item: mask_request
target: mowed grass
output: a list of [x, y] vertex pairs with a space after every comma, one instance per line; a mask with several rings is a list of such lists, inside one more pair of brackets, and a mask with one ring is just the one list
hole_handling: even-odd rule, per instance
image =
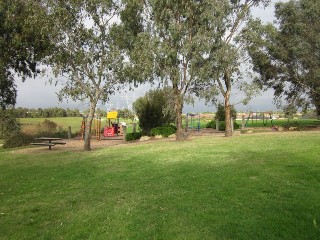
[[24, 153], [18, 150], [0, 150], [0, 224], [0, 239], [241, 239], [320, 239], [320, 132], [276, 133], [243, 135], [230, 138], [206, 136], [183, 142], [165, 140], [128, 144], [98, 150], [91, 152], [72, 152], [54, 151], [42, 153]]

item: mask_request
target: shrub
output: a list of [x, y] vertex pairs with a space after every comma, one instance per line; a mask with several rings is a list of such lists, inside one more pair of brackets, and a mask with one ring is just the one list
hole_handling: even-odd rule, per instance
[[150, 133], [152, 136], [161, 135], [164, 137], [167, 137], [177, 132], [175, 131], [177, 130], [175, 126], [171, 125], [166, 125], [168, 126], [158, 127], [151, 129]]
[[127, 133], [125, 139], [127, 141], [133, 141], [141, 138], [142, 134], [139, 132], [135, 132], [131, 133]]
[[169, 124], [174, 121], [175, 115], [174, 108], [171, 95], [173, 90], [166, 88], [162, 90], [152, 90], [146, 93], [146, 95], [137, 99], [133, 104], [133, 108], [137, 115], [139, 119], [139, 124], [140, 128], [144, 134], [149, 134], [151, 129], [156, 127], [163, 126]]
[[[217, 111], [215, 116], [215, 120], [224, 121], [225, 121], [225, 114], [226, 116], [225, 106], [223, 104], [219, 103], [217, 107]], [[237, 113], [235, 108], [232, 104], [231, 106], [230, 113], [232, 118], [236, 119], [237, 115]]]
[[211, 120], [211, 121], [207, 123], [206, 128], [215, 128], [216, 126], [216, 122], [213, 120]]
[[20, 133], [16, 133], [9, 136], [5, 139], [3, 147], [6, 148], [12, 148], [29, 145], [30, 143], [34, 141], [34, 136], [21, 132]]
[[57, 124], [54, 122], [47, 119], [46, 118], [43, 122], [38, 124], [38, 132], [46, 132], [51, 133], [55, 132], [57, 128]]
[[[49, 137], [64, 138], [68, 138], [68, 134], [67, 130], [60, 131], [56, 132], [47, 131], [41, 130], [43, 131], [38, 131], [36, 135], [34, 136], [37, 137]], [[72, 135], [75, 136], [77, 135]]]
[[13, 134], [17, 134], [18, 133], [21, 131], [21, 125], [11, 110], [0, 110], [0, 138], [6, 138]]
[[[225, 131], [226, 127], [226, 126], [225, 122], [221, 121], [219, 121], [219, 131]], [[216, 121], [212, 120], [213, 121], [208, 122], [206, 126], [208, 128], [214, 128], [215, 130], [216, 126]], [[234, 121], [233, 124], [234, 122], [234, 130], [239, 129], [240, 127], [240, 125]]]

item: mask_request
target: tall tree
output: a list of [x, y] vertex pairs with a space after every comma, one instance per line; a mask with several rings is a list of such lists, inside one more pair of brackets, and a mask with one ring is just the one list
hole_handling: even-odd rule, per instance
[[91, 150], [91, 127], [97, 104], [99, 100], [107, 101], [109, 96], [115, 92], [119, 78], [115, 77], [121, 72], [123, 60], [119, 51], [111, 44], [110, 29], [113, 23], [117, 20], [120, 7], [120, 1], [104, 0], [85, 0], [81, 1], [75, 0], [67, 0], [63, 1], [51, 1], [51, 7], [55, 13], [56, 19], [56, 30], [57, 34], [56, 43], [57, 50], [51, 62], [56, 76], [63, 76], [63, 86], [59, 94], [59, 98], [68, 97], [77, 100], [90, 100], [90, 108], [87, 127], [85, 131], [84, 150]]
[[[223, 20], [216, 25], [219, 35], [215, 34], [209, 37], [215, 39], [215, 43], [211, 48], [204, 60], [209, 67], [209, 71], [211, 72], [211, 79], [203, 84], [205, 85], [198, 91], [204, 95], [207, 100], [214, 100], [216, 96], [208, 94], [208, 88], [210, 93], [211, 89], [216, 89], [222, 96], [224, 100], [226, 129], [225, 134], [226, 137], [232, 136], [231, 117], [231, 110], [232, 106], [230, 100], [232, 89], [236, 84], [239, 90], [243, 90], [248, 98], [253, 93], [255, 88], [247, 83], [248, 79], [243, 79], [243, 69], [248, 68], [248, 56], [246, 53], [243, 43], [238, 40], [242, 29], [252, 17], [251, 14], [252, 8], [262, 5], [266, 6], [270, 0], [234, 0], [232, 1], [226, 1], [225, 11], [223, 13]], [[247, 32], [251, 32], [249, 28]]]
[[275, 7], [276, 25], [264, 25], [257, 21], [252, 22], [249, 27], [255, 31], [250, 35], [244, 32], [243, 37], [247, 42], [248, 49], [253, 61], [256, 72], [260, 74], [256, 81], [266, 87], [275, 89], [275, 96], [276, 100], [285, 97], [289, 105], [293, 105], [305, 108], [312, 104], [316, 107], [317, 115], [320, 116], [320, 18], [320, 2], [317, 0], [293, 0], [283, 3], [277, 3]]
[[49, 24], [50, 24], [45, 5], [42, 1], [26, 0], [1, 0], [0, 3], [0, 85], [0, 106], [3, 110], [9, 106], [14, 106], [16, 102], [17, 91], [14, 78], [16, 75], [20, 75], [24, 81], [28, 77], [35, 76], [40, 70], [36, 67], [41, 64], [45, 58], [51, 51], [50, 31]]
[[[123, 31], [132, 33], [127, 35], [134, 36], [135, 41], [129, 41], [125, 45], [129, 50], [129, 55], [133, 68], [141, 80], [148, 79], [159, 81], [165, 86], [169, 86], [173, 89], [173, 94], [175, 113], [175, 118], [177, 129], [177, 140], [181, 140], [185, 139], [184, 131], [182, 128], [182, 119], [181, 115], [184, 102], [194, 91], [197, 87], [198, 83], [208, 78], [206, 70], [202, 65], [203, 60], [203, 56], [207, 54], [208, 50], [212, 45], [216, 46], [214, 34], [220, 34], [217, 30], [224, 17], [223, 13], [226, 7], [226, 0], [178, 0], [174, 1], [164, 0], [147, 0], [145, 1], [128, 1], [126, 7], [126, 12], [122, 16], [127, 21], [123, 21]], [[133, 26], [131, 29], [127, 26]], [[133, 29], [136, 31], [129, 31]]]

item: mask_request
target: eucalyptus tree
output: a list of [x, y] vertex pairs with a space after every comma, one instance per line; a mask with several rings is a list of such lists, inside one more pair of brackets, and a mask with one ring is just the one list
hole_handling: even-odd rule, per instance
[[43, 1], [25, 0], [1, 0], [0, 3], [0, 86], [0, 106], [3, 110], [9, 106], [15, 106], [17, 93], [15, 82], [15, 77], [21, 76], [23, 81], [28, 77], [35, 76], [39, 71], [39, 67], [44, 61], [46, 56], [50, 55], [52, 48], [50, 37], [50, 30], [46, 6]]
[[[257, 88], [255, 86], [248, 83], [248, 79], [243, 79], [244, 74], [243, 72], [245, 68], [250, 68], [249, 58], [244, 43], [240, 41], [241, 30], [248, 22], [252, 18], [251, 14], [252, 8], [256, 7], [260, 5], [267, 6], [269, 0], [234, 0], [230, 1], [225, 1], [225, 6], [222, 21], [217, 24], [215, 29], [220, 33], [217, 38], [216, 32], [209, 37], [214, 39], [214, 44], [204, 57], [203, 62], [207, 65], [206, 69], [211, 72], [209, 81], [203, 82], [203, 84], [198, 90], [199, 94], [208, 100], [216, 101], [216, 95], [211, 94], [212, 89], [216, 89], [222, 96], [224, 100], [226, 129], [225, 134], [226, 137], [232, 136], [231, 117], [231, 112], [232, 106], [230, 102], [233, 87], [237, 86], [238, 89], [243, 91], [247, 97], [243, 102], [247, 101]], [[248, 28], [247, 28], [248, 34], [252, 31]]]
[[293, 0], [283, 3], [277, 3], [275, 7], [276, 25], [269, 24], [265, 26], [258, 21], [253, 21], [248, 27], [255, 30], [250, 35], [246, 31], [242, 34], [249, 52], [253, 60], [255, 70], [259, 75], [257, 82], [269, 88], [273, 88], [275, 93], [276, 100], [285, 97], [290, 106], [302, 107], [307, 108], [311, 103], [316, 107], [317, 115], [320, 116], [320, 17], [320, 2], [317, 0]]
[[54, 56], [51, 60], [53, 71], [56, 77], [60, 76], [60, 81], [62, 81], [62, 88], [59, 93], [59, 98], [62, 99], [63, 97], [70, 98], [74, 100], [89, 100], [90, 104], [90, 109], [87, 120], [87, 126], [85, 130], [84, 150], [91, 150], [91, 144], [90, 140], [91, 134], [91, 127], [97, 104], [99, 100], [107, 101], [110, 95], [115, 92], [120, 81], [118, 77], [122, 70], [123, 59], [118, 49], [113, 46], [110, 36], [110, 29], [115, 22], [118, 21], [118, 15], [121, 8], [121, 2], [109, 0], [85, 0], [81, 1], [75, 0], [67, 0], [63, 1], [51, 1], [49, 10], [52, 11], [56, 19], [55, 25], [56, 33], [56, 52]]
[[135, 0], [131, 1], [127, 1], [125, 10], [121, 16], [123, 20], [122, 31], [128, 35], [128, 40], [124, 45], [129, 51], [128, 56], [133, 70], [141, 81], [145, 80], [158, 81], [165, 86], [171, 86], [173, 93], [175, 116], [175, 120], [177, 128], [177, 140], [182, 140], [186, 138], [182, 127], [182, 110], [184, 102], [194, 93], [197, 88], [199, 83], [209, 79], [208, 71], [202, 65], [204, 56], [212, 46], [216, 46], [215, 42], [221, 32], [217, 31], [224, 17], [223, 13], [227, 6], [226, 1], [216, 0], [146, 0], [144, 1]]

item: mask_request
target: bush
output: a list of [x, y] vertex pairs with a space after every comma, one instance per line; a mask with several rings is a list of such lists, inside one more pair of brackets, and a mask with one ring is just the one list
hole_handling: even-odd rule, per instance
[[125, 139], [127, 141], [133, 141], [141, 138], [142, 134], [139, 132], [135, 132], [131, 133], [127, 133]]
[[[213, 121], [208, 122], [206, 126], [206, 128], [214, 128], [215, 130], [216, 126], [216, 121], [212, 120]], [[225, 131], [226, 127], [226, 126], [225, 122], [221, 121], [219, 121], [219, 131]], [[240, 127], [240, 125], [234, 121], [234, 130], [239, 129]]]
[[177, 130], [175, 126], [171, 125], [167, 125], [169, 126], [158, 127], [151, 129], [150, 133], [152, 136], [161, 135], [164, 137], [167, 137], [175, 133], [176, 133]]
[[[226, 116], [225, 106], [223, 104], [219, 103], [217, 107], [217, 111], [215, 116], [215, 120], [224, 121], [225, 121], [225, 114]], [[237, 115], [237, 113], [235, 108], [232, 104], [231, 106], [230, 113], [232, 118], [236, 119]]]
[[[46, 131], [42, 130], [43, 131], [38, 131], [37, 134], [33, 137], [47, 137], [64, 138], [68, 138], [68, 134], [67, 130], [65, 130], [57, 132]], [[73, 134], [73, 136], [76, 136], [76, 134]]]
[[21, 130], [21, 125], [18, 120], [15, 116], [11, 110], [0, 110], [0, 138], [6, 138], [12, 135], [19, 133]]
[[146, 95], [137, 99], [133, 104], [133, 108], [137, 115], [139, 119], [139, 124], [141, 131], [145, 134], [149, 135], [152, 128], [158, 127], [160, 126], [164, 126], [173, 122], [175, 118], [175, 114], [172, 99], [172, 89], [167, 88], [160, 90], [152, 90], [146, 93]]
[[47, 119], [46, 118], [43, 122], [38, 124], [38, 132], [46, 132], [51, 133], [55, 132], [57, 128], [57, 124], [54, 122]]
[[20, 133], [16, 133], [9, 136], [5, 139], [3, 147], [6, 148], [12, 148], [29, 145], [30, 143], [34, 141], [34, 136], [21, 132]]

